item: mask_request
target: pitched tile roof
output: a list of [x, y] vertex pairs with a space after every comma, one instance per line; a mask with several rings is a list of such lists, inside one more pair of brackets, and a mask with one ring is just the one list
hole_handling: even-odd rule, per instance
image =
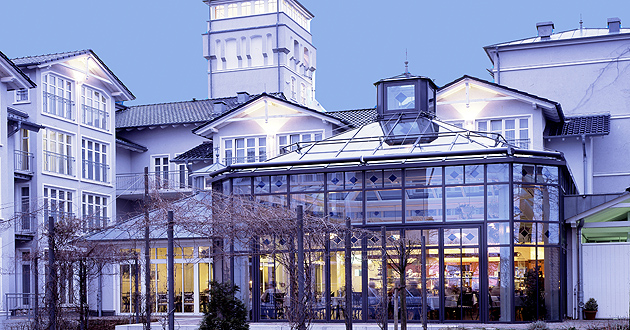
[[200, 161], [203, 160], [213, 160], [213, 143], [210, 141], [204, 141], [203, 143], [181, 154], [173, 159], [172, 162]]
[[[233, 97], [198, 100], [145, 105], [131, 106], [116, 112], [116, 129], [125, 128], [155, 126], [177, 124], [186, 124], [203, 123], [213, 119], [219, 115], [219, 110], [214, 110], [214, 103], [223, 102], [226, 106], [222, 113], [229, 111], [240, 105], [238, 101], [238, 96]], [[278, 97], [285, 98], [281, 93], [276, 93]], [[257, 95], [250, 95], [249, 99], [255, 98]]]
[[33, 65], [39, 65], [69, 58], [77, 56], [82, 55], [88, 54], [94, 57], [98, 62], [116, 81], [131, 97], [133, 100], [136, 97], [131, 92], [113, 72], [107, 66], [91, 49], [85, 49], [87, 50], [82, 50], [50, 54], [31, 56], [11, 59], [15, 64], [20, 67], [25, 67]]
[[34, 88], [36, 85], [22, 70], [17, 67], [16, 63], [8, 58], [5, 54], [0, 51], [0, 59], [4, 60], [7, 63], [20, 75]]
[[346, 122], [354, 127], [359, 127], [375, 122], [377, 119], [377, 112], [376, 108], [370, 108], [368, 109], [359, 109], [349, 110], [329, 111], [325, 113], [329, 115]]
[[566, 117], [564, 122], [560, 124], [554, 124], [548, 125], [545, 137], [556, 137], [571, 136], [590, 135], [588, 136], [597, 135], [608, 135], [610, 131], [610, 117], [609, 113], [604, 115], [581, 116], [571, 117]]
[[76, 56], [90, 53], [94, 53], [90, 49], [84, 50], [66, 52], [40, 55], [30, 56], [11, 59], [16, 65], [21, 66], [39, 65]]

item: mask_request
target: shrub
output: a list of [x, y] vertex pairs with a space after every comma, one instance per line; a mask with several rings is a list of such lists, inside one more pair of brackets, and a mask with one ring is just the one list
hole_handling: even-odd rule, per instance
[[213, 280], [210, 284], [209, 299], [204, 317], [200, 325], [200, 330], [248, 330], [249, 326], [247, 322], [247, 311], [243, 302], [236, 298], [236, 294], [239, 290], [238, 286], [233, 285], [230, 283], [219, 283]]
[[598, 310], [598, 306], [597, 302], [594, 298], [590, 298], [586, 303], [584, 306], [584, 310], [591, 311], [596, 311]]
[[545, 321], [537, 321], [532, 323], [531, 323], [527, 326], [527, 330], [549, 330], [549, 328]]

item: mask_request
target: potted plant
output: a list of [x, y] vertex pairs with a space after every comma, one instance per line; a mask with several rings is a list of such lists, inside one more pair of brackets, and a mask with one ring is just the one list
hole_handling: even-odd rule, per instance
[[583, 310], [585, 319], [588, 320], [594, 320], [598, 309], [598, 305], [596, 300], [594, 298], [590, 298], [585, 304]]

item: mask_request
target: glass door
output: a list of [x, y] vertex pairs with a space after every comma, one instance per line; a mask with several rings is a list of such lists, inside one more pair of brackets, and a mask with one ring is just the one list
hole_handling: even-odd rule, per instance
[[479, 227], [471, 227], [469, 228], [447, 228], [443, 229], [443, 244], [442, 248], [443, 252], [444, 286], [443, 302], [444, 310], [444, 320], [463, 321], [475, 321], [479, 320], [480, 292], [480, 257], [479, 253], [480, 249], [480, 231]]

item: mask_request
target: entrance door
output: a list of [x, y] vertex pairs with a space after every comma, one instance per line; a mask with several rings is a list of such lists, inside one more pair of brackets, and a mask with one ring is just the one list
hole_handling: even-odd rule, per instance
[[444, 288], [443, 292], [444, 320], [469, 321], [475, 321], [479, 320], [480, 311], [479, 309], [481, 296], [480, 265], [480, 227], [471, 227], [469, 228], [447, 228], [443, 229], [443, 237], [442, 246], [443, 254]]

